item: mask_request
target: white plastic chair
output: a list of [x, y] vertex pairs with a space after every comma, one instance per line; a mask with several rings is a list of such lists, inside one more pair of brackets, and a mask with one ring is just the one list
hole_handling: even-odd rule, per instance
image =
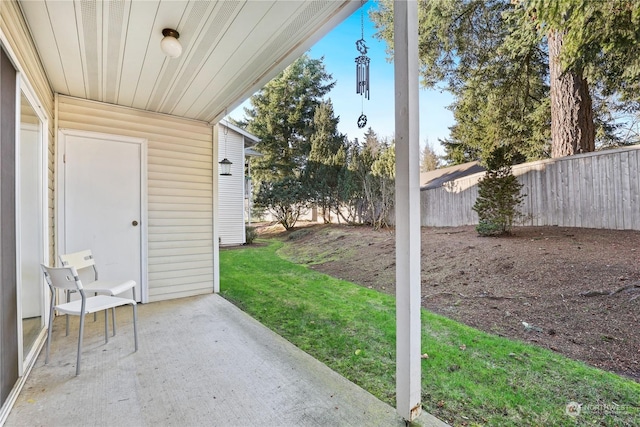
[[[69, 315], [79, 315], [80, 319], [77, 358], [76, 375], [80, 374], [81, 358], [81, 352], [84, 328], [84, 319], [86, 314], [95, 313], [105, 311], [105, 343], [108, 343], [108, 321], [107, 310], [126, 305], [131, 305], [133, 309], [133, 319], [135, 350], [138, 351], [137, 317], [137, 306], [135, 300], [105, 295], [98, 295], [91, 297], [85, 296], [85, 290], [75, 268], [71, 267], [52, 268], [41, 264], [47, 282], [51, 291], [51, 299], [47, 341], [45, 364], [48, 363], [51, 343], [53, 324], [54, 310]], [[75, 301], [54, 305], [55, 295], [55, 289], [79, 292], [81, 298]]]
[[[84, 250], [78, 252], [60, 255], [60, 260], [63, 267], [74, 266], [83, 280], [84, 290], [96, 294], [102, 294], [114, 296], [121, 294], [131, 289], [132, 291], [133, 300], [136, 300], [135, 290], [136, 282], [132, 280], [116, 281], [98, 280], [98, 274], [93, 256], [91, 250]], [[112, 315], [113, 334], [115, 337], [116, 331], [116, 327], [115, 310], [113, 310]], [[68, 320], [67, 322], [67, 335], [68, 333]]]

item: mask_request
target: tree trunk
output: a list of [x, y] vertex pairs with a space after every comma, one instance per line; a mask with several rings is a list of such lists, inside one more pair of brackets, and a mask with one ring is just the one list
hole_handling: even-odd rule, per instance
[[592, 100], [590, 96], [587, 82], [579, 72], [568, 71], [563, 72], [560, 56], [563, 40], [563, 32], [552, 30], [548, 35], [550, 82], [551, 116], [551, 127], [552, 147], [551, 156], [554, 158], [586, 152], [591, 152], [595, 150], [595, 128], [593, 119]]

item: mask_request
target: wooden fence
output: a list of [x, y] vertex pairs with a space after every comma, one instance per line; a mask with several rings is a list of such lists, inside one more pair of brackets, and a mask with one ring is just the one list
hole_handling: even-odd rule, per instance
[[[636, 146], [534, 162], [514, 166], [513, 173], [523, 185], [522, 194], [526, 195], [521, 207], [524, 218], [523, 225], [550, 225], [591, 228], [640, 230], [640, 144]], [[421, 226], [453, 226], [477, 224], [478, 216], [472, 209], [478, 195], [477, 184], [484, 172], [449, 181], [439, 188], [421, 190]]]

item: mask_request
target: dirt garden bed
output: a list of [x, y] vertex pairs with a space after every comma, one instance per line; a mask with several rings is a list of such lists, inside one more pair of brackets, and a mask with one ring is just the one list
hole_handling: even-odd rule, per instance
[[[427, 309], [491, 333], [536, 344], [597, 367], [630, 377], [640, 382], [640, 232], [556, 227], [517, 227], [513, 236], [497, 238], [479, 237], [473, 226], [449, 228], [422, 228], [422, 305]], [[395, 238], [393, 230], [374, 231], [370, 227], [307, 224], [285, 233], [280, 226], [260, 227], [261, 234], [286, 238], [290, 245], [285, 249], [284, 254], [321, 272], [390, 294], [395, 294]]]

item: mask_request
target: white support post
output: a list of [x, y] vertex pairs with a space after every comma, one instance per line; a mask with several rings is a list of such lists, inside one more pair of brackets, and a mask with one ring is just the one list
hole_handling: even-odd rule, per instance
[[397, 412], [407, 421], [412, 421], [420, 415], [421, 411], [421, 276], [421, 249], [419, 163], [420, 154], [419, 141], [418, 33], [417, 4], [415, 0], [394, 1], [394, 61], [395, 83], [395, 130], [396, 176], [395, 190], [396, 260], [396, 399]]
[[218, 166], [219, 156], [219, 140], [218, 136], [219, 132], [219, 124], [212, 124], [212, 144], [213, 148], [212, 152], [213, 170], [213, 223], [212, 238], [213, 260], [213, 293], [220, 293], [219, 237], [219, 170]]

